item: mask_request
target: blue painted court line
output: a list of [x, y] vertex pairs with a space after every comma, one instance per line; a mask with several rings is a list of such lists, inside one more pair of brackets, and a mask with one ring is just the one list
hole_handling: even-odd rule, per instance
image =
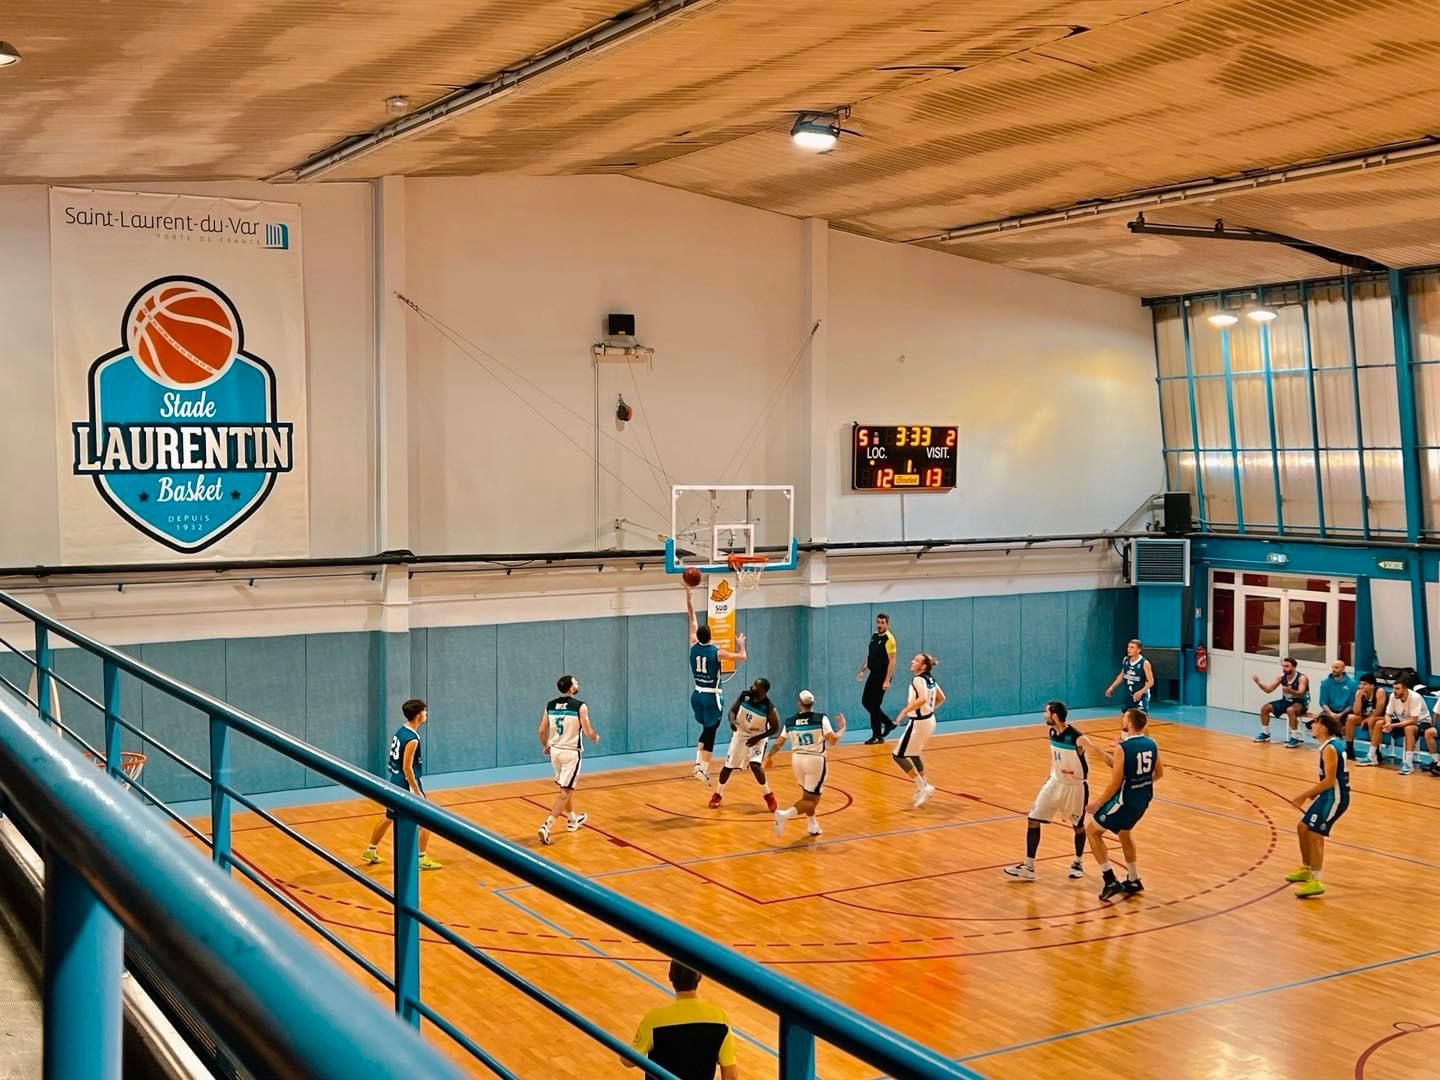
[[1231, 995], [1053, 1035], [955, 1059], [962, 1064], [1068, 1039], [1133, 1025], [1153, 1020], [1244, 1000], [1410, 962], [1440, 956], [1440, 948], [1408, 955]]
[[[662, 992], [667, 1000], [673, 998], [673, 988], [652, 978], [625, 961], [611, 957], [603, 950], [589, 942], [576, 942], [600, 957], [609, 961], [628, 973]], [[570, 933], [563, 927], [539, 914], [507, 894], [511, 889], [493, 889], [493, 894], [564, 937], [571, 938]], [[731, 1028], [735, 1035], [778, 1060], [778, 1050], [748, 1034], [732, 1023]], [[640, 1017], [636, 1017], [637, 1025]]]

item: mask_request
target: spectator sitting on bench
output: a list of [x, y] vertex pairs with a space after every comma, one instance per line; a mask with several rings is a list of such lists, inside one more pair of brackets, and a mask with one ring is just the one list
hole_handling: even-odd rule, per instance
[[1346, 733], [1348, 759], [1354, 760], [1353, 739], [1353, 715], [1358, 687], [1355, 679], [1348, 674], [1345, 662], [1339, 658], [1330, 664], [1331, 674], [1321, 681], [1319, 692], [1320, 715], [1334, 717]]
[[[1379, 686], [1374, 673], [1365, 673], [1360, 678], [1352, 712], [1346, 722], [1345, 733], [1347, 758], [1354, 760], [1357, 766], [1373, 766], [1380, 763], [1380, 736], [1386, 717], [1389, 695], [1385, 689]], [[1369, 756], [1357, 759], [1354, 747], [1354, 734], [1357, 727], [1365, 729], [1369, 743]]]
[[1259, 716], [1262, 730], [1253, 741], [1267, 744], [1270, 740], [1269, 727], [1272, 714], [1283, 713], [1287, 719], [1287, 731], [1286, 748], [1295, 748], [1303, 745], [1299, 732], [1299, 719], [1308, 709], [1310, 698], [1308, 676], [1299, 672], [1295, 658], [1286, 657], [1282, 662], [1282, 673], [1277, 679], [1267, 684], [1262, 682], [1258, 676], [1252, 676], [1255, 685], [1267, 694], [1280, 688], [1282, 697], [1261, 706]]
[[[1382, 734], [1390, 734], [1393, 743], [1403, 742], [1403, 752], [1400, 775], [1412, 773], [1416, 742], [1422, 730], [1428, 732], [1432, 729], [1430, 713], [1423, 699], [1413, 688], [1416, 681], [1413, 676], [1405, 676], [1395, 683], [1386, 715], [1386, 722], [1380, 729]], [[1427, 747], [1434, 736], [1427, 736]], [[1378, 739], [1374, 748], [1379, 751]]]

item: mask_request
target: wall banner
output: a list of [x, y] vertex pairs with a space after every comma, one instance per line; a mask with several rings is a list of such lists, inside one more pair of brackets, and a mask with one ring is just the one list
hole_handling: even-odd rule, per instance
[[59, 456], [59, 506], [63, 561], [68, 564], [164, 561], [203, 552], [210, 558], [299, 557], [309, 556], [305, 322], [299, 205], [218, 198], [54, 188], [50, 192], [51, 269]]

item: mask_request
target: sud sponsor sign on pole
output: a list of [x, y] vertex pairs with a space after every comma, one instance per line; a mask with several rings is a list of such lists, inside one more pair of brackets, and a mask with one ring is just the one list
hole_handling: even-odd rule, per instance
[[236, 557], [309, 555], [305, 416], [306, 354], [299, 206], [217, 198], [52, 188], [50, 222], [60, 477], [62, 560], [68, 564], [169, 560], [178, 553]]
[[[737, 609], [735, 585], [730, 575], [721, 573], [707, 575], [708, 600], [707, 623], [712, 635], [711, 640], [721, 650], [734, 652], [736, 648], [736, 615]], [[722, 660], [721, 665], [722, 673], [729, 674], [735, 670], [734, 661]]]

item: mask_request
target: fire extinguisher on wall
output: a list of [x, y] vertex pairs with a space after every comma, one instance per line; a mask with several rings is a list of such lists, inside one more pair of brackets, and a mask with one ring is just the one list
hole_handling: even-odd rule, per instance
[[1195, 669], [1197, 672], [1204, 673], [1208, 671], [1208, 654], [1206, 646], [1202, 645], [1197, 645], [1195, 651]]

